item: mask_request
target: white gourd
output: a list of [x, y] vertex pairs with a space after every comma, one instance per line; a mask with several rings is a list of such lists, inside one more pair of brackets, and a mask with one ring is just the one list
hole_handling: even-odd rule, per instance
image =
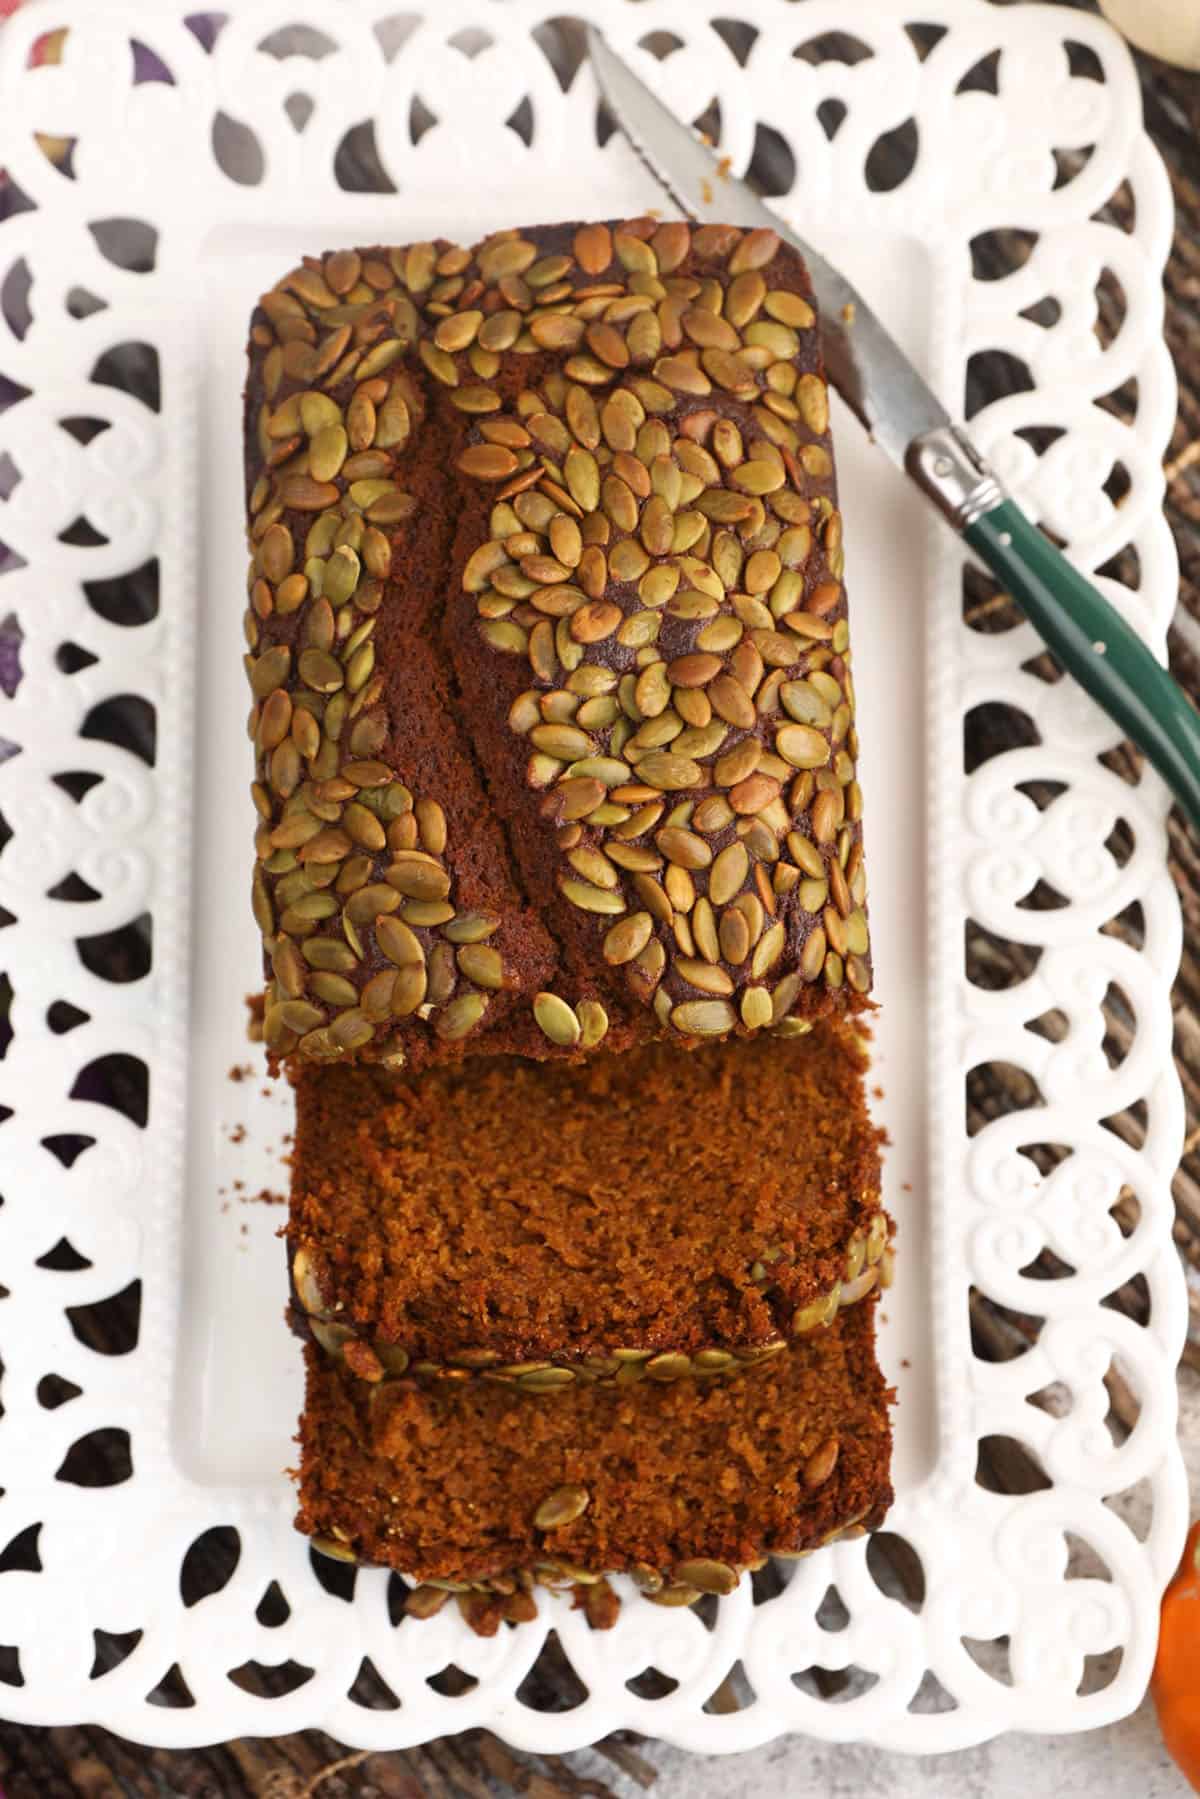
[[1139, 49], [1183, 68], [1200, 70], [1200, 0], [1100, 0], [1101, 10], [1107, 19]]

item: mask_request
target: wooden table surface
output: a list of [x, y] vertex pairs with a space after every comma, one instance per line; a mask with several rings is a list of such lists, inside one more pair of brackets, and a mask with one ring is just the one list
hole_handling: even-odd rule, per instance
[[[97, 1728], [28, 1729], [0, 1722], [0, 1799], [61, 1799], [65, 1796], [214, 1799], [347, 1799], [484, 1799], [488, 1795], [522, 1793], [541, 1799], [580, 1795], [614, 1799], [650, 1788], [659, 1795], [763, 1793], [794, 1799], [810, 1792], [903, 1793], [917, 1777], [917, 1763], [857, 1750], [840, 1764], [800, 1740], [726, 1763], [699, 1763], [651, 1742], [624, 1736], [581, 1754], [549, 1759], [516, 1753], [478, 1731], [407, 1752], [367, 1755], [348, 1752], [320, 1732], [177, 1752], [134, 1747]], [[1179, 610], [1171, 641], [1173, 669], [1194, 696], [1200, 696], [1200, 74], [1185, 74], [1139, 56], [1147, 126], [1171, 172], [1178, 222], [1166, 280], [1166, 335], [1180, 378], [1179, 412], [1167, 460], [1167, 511], [1182, 567]], [[1175, 1187], [1180, 1251], [1200, 1270], [1200, 936], [1200, 855], [1176, 817], [1171, 828], [1172, 868], [1183, 898], [1187, 941], [1175, 993], [1176, 1047], [1188, 1104], [1187, 1150]], [[1093, 1746], [1062, 1741], [1052, 1756], [1056, 1788], [1102, 1796], [1132, 1791], [1135, 1774], [1144, 1797], [1176, 1790], [1150, 1723], [1145, 1718], [1123, 1730], [1120, 1770]], [[961, 1792], [1016, 1792], [1015, 1764], [952, 1756], [923, 1774], [942, 1791], [941, 1778], [960, 1762]], [[1197, 1328], [1180, 1371], [1184, 1418], [1200, 1419], [1200, 1334]], [[1004, 1107], [1004, 1095], [991, 1078], [972, 1087], [968, 1098], [980, 1121]], [[982, 1351], [994, 1355], [1011, 1353], [985, 1308], [974, 1321]], [[968, 402], [974, 405], [1004, 390], [1004, 371], [985, 371]], [[1110, 1022], [1118, 1038], [1131, 1022], [1115, 1011]], [[1136, 1137], [1138, 1122], [1129, 1116], [1124, 1127]], [[999, 745], [980, 742], [980, 755]], [[1085, 1785], [1069, 1778], [1074, 1765]]]

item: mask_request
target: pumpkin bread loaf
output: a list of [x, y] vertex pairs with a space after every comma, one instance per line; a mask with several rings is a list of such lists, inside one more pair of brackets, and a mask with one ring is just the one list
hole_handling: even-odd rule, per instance
[[264, 1038], [276, 1059], [373, 1060], [411, 1069], [481, 1051], [568, 1060], [593, 1050], [784, 1031], [861, 1008], [871, 982], [853, 692], [827, 392], [803, 261], [771, 232], [645, 219], [503, 231], [468, 249], [441, 242], [310, 257], [263, 296], [252, 322], [245, 430], [251, 558], [245, 619], [258, 822], [253, 903], [266, 954]]
[[407, 1609], [428, 1616], [453, 1588], [477, 1630], [534, 1615], [533, 1586], [578, 1587], [594, 1625], [616, 1616], [606, 1574], [626, 1571], [660, 1604], [731, 1590], [741, 1570], [878, 1524], [890, 1502], [888, 1393], [874, 1357], [874, 1306], [892, 1264], [855, 1016], [870, 1004], [871, 966], [841, 532], [816, 319], [803, 261], [771, 232], [645, 219], [503, 231], [468, 249], [441, 241], [309, 257], [264, 295], [252, 319], [245, 436], [251, 559], [245, 622], [258, 821], [252, 899], [264, 946], [263, 1039], [294, 1082], [298, 1118], [288, 1232], [293, 1324], [307, 1341], [298, 1525], [329, 1555], [392, 1566], [423, 1585]]

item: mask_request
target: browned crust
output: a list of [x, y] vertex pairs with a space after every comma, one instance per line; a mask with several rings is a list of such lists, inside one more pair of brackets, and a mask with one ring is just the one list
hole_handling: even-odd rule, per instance
[[[700, 785], [671, 791], [642, 834], [618, 839], [590, 818], [555, 826], [559, 800], [529, 789], [530, 744], [507, 722], [514, 701], [563, 689], [567, 670], [539, 677], [527, 656], [493, 649], [479, 633], [501, 623], [533, 641], [537, 610], [524, 598], [505, 619], [479, 618], [479, 595], [462, 588], [466, 561], [490, 536], [489, 510], [513, 483], [478, 478], [471, 450], [560, 461], [526, 430], [534, 392], [560, 435], [568, 385], [597, 401], [671, 372], [657, 356], [616, 372], [608, 385], [572, 380], [570, 351], [505, 348], [486, 377], [470, 366], [479, 345], [442, 353], [432, 339], [465, 314], [513, 311], [525, 332], [567, 306], [596, 312], [645, 300], [623, 257], [660, 267], [659, 331], [678, 334], [684, 290], [738, 313], [754, 282], [804, 303], [811, 291], [800, 259], [786, 247], [715, 226], [686, 239], [646, 218], [608, 227], [553, 226], [497, 235], [467, 254], [445, 244], [311, 259], [284, 279], [253, 315], [247, 400], [247, 485], [254, 556], [248, 621], [261, 813], [256, 903], [268, 950], [266, 1040], [276, 1055], [404, 1058], [411, 1067], [481, 1049], [541, 1057], [578, 1055], [606, 1031], [606, 1046], [792, 1022], [862, 1005], [869, 978], [840, 533], [827, 429], [813, 429], [787, 393], [768, 389], [765, 346], [744, 344], [733, 383], [749, 378], [754, 391], [675, 392], [660, 418], [673, 449], [652, 472], [675, 494], [682, 456], [707, 455], [717, 473], [695, 502], [752, 510], [724, 525], [677, 498], [675, 518], [691, 509], [704, 529], [690, 549], [650, 555], [653, 567], [723, 566], [721, 619], [745, 611], [739, 644], [716, 652], [695, 648], [710, 620], [662, 615], [658, 646], [667, 667], [692, 680], [680, 659], [710, 654], [762, 704], [751, 729], [732, 724], [719, 750], [686, 758], [701, 770]], [[702, 836], [712, 857], [751, 832], [742, 890], [750, 907], [751, 945], [742, 961], [703, 950], [739, 897], [706, 913], [709, 869], [695, 869], [669, 893], [675, 923], [654, 917], [647, 965], [613, 964], [602, 949], [615, 918], [582, 910], [563, 896], [569, 855], [632, 845], [666, 866], [659, 834], [677, 806], [730, 794], [752, 809]], [[502, 985], [489, 987], [439, 923], [412, 925], [430, 985], [419, 1011], [395, 1014], [409, 978], [385, 952], [370, 899], [413, 850], [440, 866], [455, 915], [486, 919]], [[406, 442], [361, 450], [383, 497], [338, 473], [324, 485], [310, 471], [329, 449], [286, 412], [304, 392], [345, 418], [366, 393], [408, 417]], [[779, 678], [808, 682], [815, 672], [845, 701], [812, 729], [832, 743], [826, 769], [794, 768], [778, 757]], [[327, 545], [305, 562], [306, 537], [323, 508], [371, 544], [358, 543], [358, 585], [333, 619], [310, 591], [290, 611], [298, 576], [329, 564]], [[785, 602], [750, 578], [749, 559], [780, 529], [807, 533], [809, 546]], [[781, 386], [798, 377], [815, 424], [825, 426], [817, 331], [806, 324], [774, 364]], [[550, 287], [495, 273], [494, 262], [520, 241], [571, 265]], [[787, 779], [721, 787], [713, 761], [758, 742]], [[607, 553], [650, 532], [643, 496], [634, 530], [571, 501], [563, 509]], [[739, 492], [740, 469], [778, 456], [796, 526], [771, 512], [782, 500]], [[636, 677], [640, 652], [612, 636], [586, 643], [587, 666]], [[635, 581], [608, 572], [597, 593], [625, 617], [646, 608]], [[337, 691], [307, 686], [300, 656], [315, 647], [342, 664]], [[708, 448], [733, 423], [754, 455], [730, 467]], [[614, 871], [625, 920], [646, 908], [636, 869]], [[503, 411], [461, 412], [453, 400], [465, 385], [495, 391]], [[668, 362], [696, 358], [696, 385], [709, 385], [712, 352], [685, 337]], [[337, 904], [330, 916], [294, 921], [296, 901], [312, 898], [309, 881]], [[619, 454], [603, 438], [593, 445], [603, 495]], [[789, 835], [826, 874], [826, 899], [788, 848]], [[547, 1028], [539, 1025], [531, 1002], [546, 991], [566, 1004]], [[386, 370], [363, 377], [394, 335], [406, 346]], [[590, 724], [586, 735], [604, 753], [612, 726]], [[741, 329], [784, 328], [761, 309]], [[374, 786], [355, 787], [364, 763], [384, 770]], [[294, 747], [300, 710], [319, 724]], [[420, 828], [394, 809], [406, 789]], [[537, 463], [541, 491], [567, 491]], [[637, 770], [615, 795], [648, 790]], [[658, 800], [607, 801], [635, 814]], [[772, 663], [782, 643], [795, 644], [794, 662]], [[315, 817], [320, 841], [293, 842]], [[346, 616], [347, 633], [330, 643], [329, 628]], [[336, 743], [324, 727], [342, 709]], [[613, 328], [632, 339], [632, 313]]]

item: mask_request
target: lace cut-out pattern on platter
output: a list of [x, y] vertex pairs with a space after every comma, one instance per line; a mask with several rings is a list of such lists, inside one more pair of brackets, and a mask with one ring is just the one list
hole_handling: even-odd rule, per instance
[[[385, 1749], [484, 1724], [519, 1745], [561, 1751], [626, 1726], [704, 1751], [741, 1750], [788, 1730], [922, 1751], [960, 1747], [1004, 1729], [1087, 1729], [1131, 1710], [1149, 1673], [1158, 1595], [1178, 1551], [1187, 1499], [1174, 1439], [1174, 1373], [1186, 1308], [1169, 1225], [1183, 1106], [1170, 1060], [1169, 986], [1181, 929], [1163, 852], [1166, 797], [1151, 777], [1131, 786], [1105, 763], [1117, 733], [1069, 682], [1042, 679], [1030, 629], [972, 630], [957, 614], [962, 557], [945, 543], [928, 642], [930, 933], [943, 946], [972, 927], [1041, 952], [1027, 981], [983, 992], [943, 953], [929, 997], [930, 1248], [936, 1367], [903, 1375], [900, 1404], [929, 1410], [938, 1438], [933, 1470], [901, 1491], [887, 1529], [923, 1577], [903, 1601], [881, 1550], [849, 1542], [718, 1602], [713, 1619], [629, 1602], [609, 1633], [545, 1595], [537, 1623], [475, 1639], [450, 1607], [429, 1622], [395, 1618], [387, 1575], [334, 1579], [290, 1528], [286, 1485], [217, 1486], [190, 1479], [172, 1452], [185, 1127], [191, 729], [199, 598], [196, 257], [214, 244], [336, 216], [353, 242], [387, 204], [469, 233], [460, 199], [489, 170], [479, 223], [511, 222], [581, 191], [595, 217], [661, 202], [604, 117], [576, 38], [546, 6], [448, 0], [399, 15], [388, 4], [228, 0], [220, 20], [184, 1], [36, 0], [0, 34], [9, 215], [0, 227], [0, 492], [2, 676], [0, 806], [13, 835], [0, 856], [0, 961], [12, 986], [12, 1040], [0, 1065], [3, 1388], [0, 1613], [6, 1715], [45, 1725], [89, 1716], [133, 1739], [174, 1744], [320, 1725], [342, 1741]], [[1136, 585], [1100, 575], [1105, 594], [1160, 649], [1174, 598], [1174, 552], [1161, 513], [1160, 460], [1174, 408], [1157, 288], [1170, 228], [1166, 177], [1143, 134], [1129, 56], [1097, 19], [1058, 9], [937, 0], [908, 19], [890, 0], [859, 0], [850, 37], [834, 0], [742, 0], [713, 27], [681, 0], [594, 0], [590, 13], [684, 117], [702, 113], [736, 175], [751, 165], [807, 232], [915, 237], [938, 258], [937, 379], [959, 405], [974, 355], [1009, 356], [1014, 390], [975, 415], [977, 438], [1028, 509], [1088, 571], [1136, 566]], [[961, 1095], [968, 1070], [996, 1060], [1027, 1071], [1035, 1101], [967, 1135]], [[540, 1711], [517, 1692], [552, 1627], [587, 1694], [572, 1711]], [[991, 1364], [970, 1351], [970, 1287], [1032, 1325], [1026, 1354]], [[1026, 742], [961, 773], [962, 718], [988, 702], [1024, 713]], [[1033, 1453], [1046, 1479], [1033, 1493], [996, 1492], [976, 1479], [979, 1443], [1011, 1436]], [[114, 1355], [90, 1347], [85, 1315], [140, 1282], [140, 1319]], [[1018, 227], [1029, 254], [1000, 281], [971, 275], [971, 242]], [[1141, 1406], [1137, 1427], [1118, 1443], [1108, 1428], [1105, 1378], [1114, 1363]], [[1121, 1060], [1106, 1056], [1101, 1004], [1115, 984], [1137, 1024]], [[1124, 292], [1121, 327], [1101, 346], [1092, 328], [1104, 279]], [[1145, 1139], [1134, 1148], [1103, 1122], [1141, 1101]], [[1145, 1285], [1144, 1324], [1103, 1303], [1133, 1280]], [[1136, 203], [1130, 232], [1097, 216], [1123, 183]], [[71, 1450], [86, 1439], [107, 1485], [78, 1485]], [[218, 1531], [204, 1593], [190, 1584], [194, 1544]], [[365, 1657], [399, 1706], [363, 1704]], [[1097, 403], [1136, 380], [1132, 425]], [[738, 1662], [737, 1711], [704, 1708]], [[834, 1705], [807, 1670], [849, 1670]], [[1149, 1527], [1127, 1523], [1132, 1490], [1150, 1493]], [[1137, 907], [1144, 928], [1137, 943], [1110, 927]], [[65, 29], [58, 62], [35, 51], [40, 38]], [[290, 1610], [281, 1623], [262, 1601], [274, 1582]], [[439, 1677], [453, 1663], [474, 1681], [460, 1693]], [[1091, 74], [1072, 74], [1071, 44], [1089, 49]]]

